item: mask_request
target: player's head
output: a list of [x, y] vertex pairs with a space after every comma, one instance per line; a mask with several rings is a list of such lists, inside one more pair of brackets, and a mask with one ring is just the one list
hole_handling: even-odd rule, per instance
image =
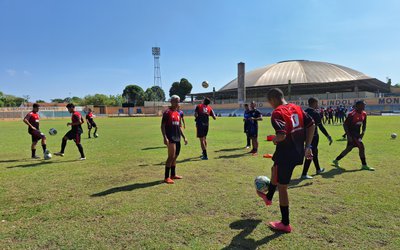
[[364, 110], [365, 110], [366, 103], [362, 100], [360, 100], [355, 103], [355, 107], [356, 111], [360, 112]]
[[177, 95], [172, 95], [170, 100], [171, 106], [172, 108], [177, 109], [179, 105], [180, 99], [181, 98]]
[[33, 106], [33, 112], [38, 112], [40, 107], [41, 106], [37, 103], [34, 103]]
[[268, 101], [273, 108], [276, 108], [284, 102], [284, 95], [282, 91], [278, 88], [273, 88], [268, 91], [267, 96]]
[[252, 109], [256, 108], [256, 103], [257, 102], [253, 101], [251, 102], [250, 103], [250, 108]]
[[312, 97], [308, 99], [308, 103], [309, 107], [313, 108], [314, 109], [318, 108], [318, 99], [313, 97]]
[[90, 108], [89, 107], [88, 112], [92, 112], [92, 109]]
[[207, 97], [205, 97], [203, 101], [204, 106], [205, 105], [209, 105], [211, 102], [209, 98]]
[[73, 103], [68, 103], [66, 106], [66, 107], [70, 113], [73, 113], [75, 111], [75, 107]]
[[244, 105], [245, 110], [249, 110], [249, 106], [247, 103], [245, 104]]

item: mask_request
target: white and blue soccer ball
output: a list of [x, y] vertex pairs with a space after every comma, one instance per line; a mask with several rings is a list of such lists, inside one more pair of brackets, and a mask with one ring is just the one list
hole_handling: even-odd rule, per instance
[[44, 159], [46, 160], [50, 160], [52, 158], [52, 154], [48, 151], [50, 150], [46, 150], [44, 154]]
[[396, 133], [392, 133], [391, 136], [392, 139], [396, 139], [397, 138], [397, 134]]
[[49, 134], [52, 135], [56, 135], [57, 134], [57, 130], [55, 128], [51, 128], [49, 131]]
[[270, 179], [266, 176], [259, 176], [255, 178], [254, 183], [256, 190], [261, 192], [266, 193], [268, 191], [268, 187], [270, 183]]
[[208, 81], [203, 81], [202, 84], [203, 89], [204, 88], [208, 88], [209, 86], [209, 85]]
[[96, 132], [94, 135], [95, 139], [96, 138], [99, 136]]

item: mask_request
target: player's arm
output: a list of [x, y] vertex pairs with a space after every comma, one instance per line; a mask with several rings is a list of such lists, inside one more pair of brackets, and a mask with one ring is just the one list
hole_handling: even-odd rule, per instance
[[252, 120], [262, 121], [263, 120], [262, 115], [260, 112], [257, 112], [257, 116], [256, 117], [252, 117]]
[[69, 126], [78, 126], [84, 123], [83, 117], [80, 117], [80, 118], [76, 116], [73, 117], [76, 119], [72, 119], [76, 121], [69, 123], [66, 124]]
[[271, 117], [271, 122], [276, 134], [276, 135], [273, 140], [273, 143], [276, 144], [285, 140], [286, 138], [286, 130], [285, 128], [286, 124], [281, 114], [278, 113], [274, 111]]
[[186, 146], [188, 142], [185, 135], [184, 134], [183, 129], [182, 131], [182, 127], [179, 127], [181, 136], [183, 137], [185, 144]]
[[304, 126], [306, 131], [305, 152], [305, 157], [308, 159], [312, 159], [313, 155], [312, 154], [312, 148], [311, 144], [314, 136], [315, 128], [316, 127], [313, 119], [307, 114], [303, 111]]
[[195, 118], [197, 119], [199, 115], [198, 112], [198, 106], [196, 106], [194, 114]]
[[166, 145], [170, 144], [169, 143], [169, 141], [166, 135], [166, 124], [167, 118], [165, 114], [164, 114], [162, 119], [161, 126], [161, 130], [165, 146]]
[[216, 120], [216, 116], [212, 108], [210, 114], [214, 120]]
[[349, 114], [345, 121], [343, 125], [343, 127], [345, 131], [345, 132], [349, 139], [351, 136], [349, 130], [349, 125], [351, 122], [352, 116], [350, 115]]
[[30, 124], [29, 119], [30, 115], [29, 117], [29, 113], [23, 120], [23, 122], [31, 128], [31, 129], [36, 130], [37, 130], [34, 126]]
[[361, 137], [362, 139], [365, 134], [367, 122], [367, 115], [364, 120], [362, 126], [362, 130]]

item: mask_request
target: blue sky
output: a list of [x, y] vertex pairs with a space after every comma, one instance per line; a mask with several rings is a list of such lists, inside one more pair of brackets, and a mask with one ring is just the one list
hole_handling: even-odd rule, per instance
[[400, 82], [400, 1], [394, 0], [274, 0], [240, 0], [204, 0], [200, 1], [180, 0], [116, 0], [112, 1], [98, 0], [70, 0], [66, 1], [44, 0], [0, 0], [0, 91], [20, 96], [30, 95], [32, 101], [39, 99], [49, 100], [53, 98], [84, 95], [97, 93], [110, 94], [121, 94], [124, 87], [129, 84], [137, 84], [145, 89], [153, 84], [153, 60], [150, 47], [161, 46], [161, 68], [163, 87], [167, 94], [172, 83], [185, 76], [194, 86], [193, 92], [202, 92], [201, 81], [207, 80], [218, 89], [236, 77], [237, 63], [241, 61], [246, 62], [246, 71], [283, 60], [302, 59], [332, 62], [353, 68], [384, 81], [390, 76], [395, 84]]

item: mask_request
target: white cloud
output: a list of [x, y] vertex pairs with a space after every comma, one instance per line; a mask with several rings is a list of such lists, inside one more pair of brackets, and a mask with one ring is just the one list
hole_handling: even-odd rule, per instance
[[8, 75], [12, 77], [16, 75], [17, 73], [17, 71], [13, 69], [7, 69], [6, 72]]

